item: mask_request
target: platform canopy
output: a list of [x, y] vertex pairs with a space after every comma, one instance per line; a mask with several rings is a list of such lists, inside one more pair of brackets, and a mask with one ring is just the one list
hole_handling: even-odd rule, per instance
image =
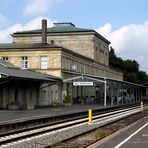
[[[103, 77], [92, 75], [83, 74], [81, 75], [69, 78], [63, 80], [63, 83], [72, 83], [74, 87], [75, 86], [78, 86], [76, 87], [83, 86], [98, 86], [96, 85], [101, 84], [104, 88], [103, 87], [104, 91], [104, 106], [106, 106], [106, 102], [107, 94], [109, 90], [112, 91], [114, 90], [112, 89], [116, 89], [116, 91], [124, 91], [120, 93], [124, 93], [125, 89], [129, 89], [131, 90], [133, 89], [137, 91], [138, 90], [146, 89], [146, 87], [142, 85], [137, 84], [129, 82], [118, 80], [106, 77]], [[118, 95], [117, 97], [119, 97]]]
[[83, 82], [100, 82], [104, 83], [105, 82], [105, 78], [104, 80], [99, 78], [97, 78], [90, 76], [84, 75], [80, 75], [82, 76], [78, 76], [69, 78], [63, 80], [64, 83], [76, 82], [80, 82], [78, 81]]

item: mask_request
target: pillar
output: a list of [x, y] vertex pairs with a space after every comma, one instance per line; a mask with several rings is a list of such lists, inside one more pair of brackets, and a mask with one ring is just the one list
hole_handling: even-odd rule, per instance
[[104, 106], [106, 106], [106, 79], [104, 82]]

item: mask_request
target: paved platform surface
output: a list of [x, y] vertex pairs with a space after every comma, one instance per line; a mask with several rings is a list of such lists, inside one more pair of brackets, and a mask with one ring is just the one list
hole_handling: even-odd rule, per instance
[[41, 116], [39, 117], [49, 116], [49, 117], [53, 116], [66, 114], [79, 112], [86, 111], [89, 109], [95, 109], [104, 108], [104, 106], [98, 105], [73, 105], [69, 107], [61, 106], [62, 107], [55, 106], [57, 107], [49, 107], [43, 108], [32, 110], [0, 110], [0, 124], [6, 121], [14, 120], [19, 119], [34, 117]]
[[93, 146], [93, 148], [148, 148], [148, 116], [145, 117], [140, 120], [139, 120], [131, 126], [130, 127], [123, 130], [123, 129], [113, 136], [113, 135], [108, 137], [101, 141], [100, 141]]

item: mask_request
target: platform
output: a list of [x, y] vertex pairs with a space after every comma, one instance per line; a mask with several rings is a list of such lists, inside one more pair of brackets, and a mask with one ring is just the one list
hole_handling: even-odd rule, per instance
[[42, 108], [31, 110], [0, 110], [0, 125], [3, 122], [12, 120], [23, 119], [35, 117], [48, 117], [46, 116], [50, 117], [54, 116], [67, 114], [80, 112], [87, 111], [89, 109], [100, 109], [105, 107], [101, 105], [73, 105], [68, 107], [64, 106], [58, 106]]

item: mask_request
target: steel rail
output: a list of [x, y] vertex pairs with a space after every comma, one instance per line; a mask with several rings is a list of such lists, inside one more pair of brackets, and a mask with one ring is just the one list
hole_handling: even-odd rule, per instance
[[[14, 133], [10, 134], [6, 135], [7, 136], [0, 137], [0, 145], [2, 145], [16, 141], [24, 139], [29, 137], [33, 137], [37, 135], [41, 135], [42, 134], [47, 133], [58, 130], [64, 129], [68, 127], [72, 127], [76, 125], [79, 125], [86, 124], [88, 120], [87, 118], [82, 118], [82, 119], [71, 121], [64, 123], [62, 123], [50, 126], [46, 126], [41, 128], [35, 129], [37, 128], [27, 131], [27, 130], [22, 132], [13, 134]], [[140, 110], [135, 107], [131, 107], [133, 108], [124, 109], [116, 111], [113, 111], [109, 113], [105, 113], [100, 115], [97, 115], [93, 117], [93, 123], [100, 122], [104, 120], [109, 120], [114, 117], [115, 118], [117, 117], [117, 113], [121, 118], [122, 116], [123, 115], [131, 113], [129, 112], [136, 110], [134, 111]]]

